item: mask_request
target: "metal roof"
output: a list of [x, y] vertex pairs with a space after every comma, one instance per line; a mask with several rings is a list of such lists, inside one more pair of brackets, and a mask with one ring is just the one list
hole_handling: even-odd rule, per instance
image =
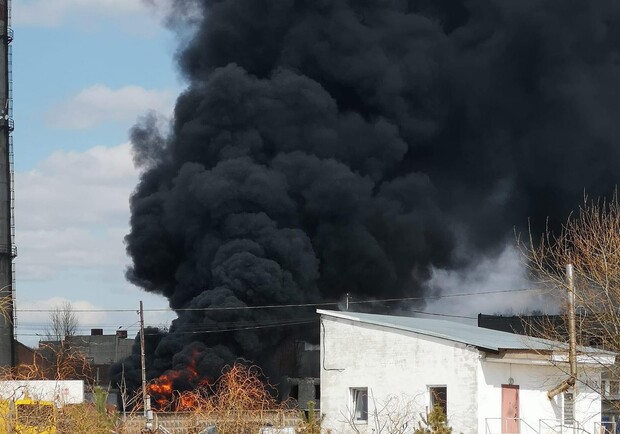
[[[317, 313], [324, 315], [411, 332], [419, 334], [462, 343], [491, 351], [508, 350], [533, 350], [542, 351], [567, 350], [567, 344], [555, 341], [504, 332], [451, 321], [433, 319], [359, 313], [347, 311], [343, 312], [318, 309]], [[593, 353], [614, 355], [614, 353], [590, 347], [581, 347], [577, 350], [583, 353]]]

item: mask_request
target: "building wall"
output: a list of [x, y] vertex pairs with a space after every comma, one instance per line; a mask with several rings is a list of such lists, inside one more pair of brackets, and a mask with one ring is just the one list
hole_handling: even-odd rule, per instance
[[0, 381], [0, 399], [9, 400], [16, 400], [28, 397], [34, 400], [53, 401], [60, 405], [84, 403], [84, 382], [77, 380], [14, 380], [12, 381]]
[[85, 355], [94, 365], [108, 365], [121, 360], [131, 355], [132, 349], [135, 343], [135, 338], [122, 338], [116, 335], [78, 335], [69, 337], [70, 341], [70, 345], [73, 350], [78, 351]]
[[373, 433], [373, 411], [384, 407], [391, 396], [390, 411], [408, 415], [407, 419], [412, 432], [419, 419], [419, 414], [425, 412], [430, 402], [428, 386], [447, 385], [447, 408], [448, 418], [456, 433], [476, 433], [478, 428], [476, 417], [478, 401], [476, 394], [477, 384], [478, 351], [465, 345], [422, 336], [412, 337], [411, 333], [329, 317], [323, 317], [321, 327], [321, 411], [326, 417], [324, 426], [336, 433], [355, 433], [346, 420], [351, 418], [350, 387], [367, 387], [369, 391], [369, 425], [358, 425], [359, 433]]
[[[550, 427], [556, 427], [563, 422], [563, 394], [557, 395], [551, 402], [546, 395], [547, 391], [561, 383], [568, 376], [562, 370], [552, 366], [531, 365], [510, 363], [501, 363], [482, 360], [479, 366], [478, 374], [479, 384], [478, 400], [479, 416], [479, 433], [501, 433], [501, 384], [510, 384], [511, 377], [514, 385], [519, 385], [520, 416], [523, 420], [521, 432], [526, 433], [535, 431], [540, 433], [553, 432]], [[600, 394], [584, 385], [600, 383], [600, 373], [596, 371], [582, 371], [574, 404], [574, 418], [587, 432], [593, 432], [595, 422], [600, 422], [601, 401]]]
[[[553, 366], [539, 364], [490, 362], [482, 351], [462, 344], [389, 328], [323, 316], [321, 323], [321, 411], [325, 416], [325, 428], [344, 434], [354, 433], [373, 434], [373, 411], [384, 407], [390, 397], [396, 397], [402, 413], [403, 402], [414, 404], [408, 409], [411, 433], [419, 420], [419, 414], [425, 412], [430, 403], [429, 386], [447, 386], [447, 415], [454, 433], [501, 433], [501, 386], [511, 382], [519, 387], [520, 416], [524, 421], [521, 426], [521, 433], [546, 432], [554, 432], [544, 426], [557, 427], [563, 419], [563, 396], [556, 396], [552, 402], [547, 399], [547, 391], [566, 378], [565, 370]], [[600, 383], [600, 371], [593, 369], [586, 371], [582, 369], [575, 399], [574, 418], [587, 432], [594, 432], [595, 423], [600, 421], [601, 401], [596, 385]], [[352, 402], [349, 388], [367, 387], [370, 395], [368, 425], [357, 425], [357, 431], [350, 427]], [[592, 385], [594, 390], [587, 388], [585, 383]]]

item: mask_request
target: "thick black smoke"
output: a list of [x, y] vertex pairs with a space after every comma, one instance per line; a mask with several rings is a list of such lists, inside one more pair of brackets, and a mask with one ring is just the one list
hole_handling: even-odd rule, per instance
[[[608, 193], [616, 183], [620, 160], [620, 2], [610, 0], [308, 0], [184, 0], [177, 7], [200, 12], [196, 32], [179, 53], [179, 64], [190, 85], [177, 101], [172, 132], [164, 138], [148, 120], [134, 128], [132, 138], [143, 174], [131, 202], [131, 231], [125, 240], [134, 264], [126, 274], [131, 282], [167, 297], [179, 316], [168, 334], [153, 344], [150, 376], [181, 365], [188, 351], [197, 351], [201, 375], [215, 375], [223, 364], [240, 355], [265, 364], [274, 348], [294, 331], [306, 337], [315, 324], [297, 329], [285, 326], [218, 333], [201, 332], [280, 324], [313, 316], [301, 309], [204, 309], [297, 304], [339, 300], [348, 292], [359, 298], [416, 297], [432, 266], [463, 267], [481, 255], [492, 255], [502, 248], [515, 227], [551, 216], [562, 220], [586, 192], [595, 195]], [[182, 26], [182, 14], [170, 21]]]

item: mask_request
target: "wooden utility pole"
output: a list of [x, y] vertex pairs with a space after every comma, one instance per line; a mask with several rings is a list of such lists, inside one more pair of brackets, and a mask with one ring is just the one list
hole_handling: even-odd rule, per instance
[[144, 326], [143, 303], [141, 300], [139, 312], [140, 320], [140, 338], [141, 360], [142, 388], [145, 423], [145, 432], [152, 432], [152, 412], [150, 404], [150, 397], [147, 392], [145, 358], [145, 349]]

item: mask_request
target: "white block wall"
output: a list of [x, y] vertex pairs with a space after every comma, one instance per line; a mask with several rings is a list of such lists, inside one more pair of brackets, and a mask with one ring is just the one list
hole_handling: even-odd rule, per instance
[[[413, 403], [407, 412], [411, 433], [416, 428], [420, 413], [425, 413], [430, 403], [429, 386], [447, 386], [448, 420], [455, 434], [492, 433], [501, 426], [501, 384], [509, 384], [510, 379], [520, 387], [520, 416], [534, 429], [530, 431], [524, 424], [520, 433], [533, 433], [541, 427], [540, 419], [562, 420], [562, 397], [556, 397], [551, 403], [546, 396], [547, 390], [560, 383], [566, 375], [554, 366], [492, 362], [484, 360], [484, 352], [460, 343], [324, 315], [321, 326], [321, 411], [325, 416], [324, 427], [336, 434], [360, 433], [367, 434], [380, 432], [375, 426], [374, 410], [379, 411], [379, 422], [385, 422], [380, 410], [392, 396], [392, 405], [402, 411], [405, 403]], [[600, 396], [594, 391], [581, 386], [576, 394], [574, 417], [589, 432], [593, 432], [595, 422], [600, 422]], [[369, 423], [351, 428], [351, 406], [350, 388], [368, 387], [369, 393]], [[595, 371], [588, 373], [588, 381], [600, 381], [600, 375]]]
[[[501, 423], [497, 418], [501, 417], [501, 384], [509, 384], [510, 378], [519, 388], [520, 417], [524, 422], [521, 427], [521, 433], [526, 434], [537, 432], [541, 434], [547, 433], [558, 432], [559, 428], [554, 431], [549, 427], [563, 422], [563, 395], [557, 395], [551, 402], [547, 397], [546, 392], [559, 384], [568, 377], [564, 371], [569, 369], [565, 364], [561, 369], [551, 366], [500, 363], [482, 360], [479, 366], [478, 373], [478, 383], [479, 433], [501, 433]], [[589, 432], [594, 432], [595, 422], [600, 422], [600, 413], [601, 407], [600, 394], [585, 386], [586, 380], [600, 384], [600, 373], [594, 371], [585, 373], [582, 371], [574, 400], [574, 418], [582, 428]]]
[[356, 426], [360, 433], [373, 433], [373, 396], [377, 408], [381, 408], [391, 395], [397, 399], [401, 407], [411, 400], [413, 404], [409, 420], [412, 433], [419, 420], [419, 413], [425, 412], [430, 400], [427, 385], [447, 385], [448, 418], [456, 433], [476, 433], [478, 428], [476, 417], [478, 401], [476, 394], [477, 385], [478, 351], [459, 343], [453, 343], [433, 338], [412, 338], [412, 334], [392, 329], [387, 333], [385, 328], [325, 316], [322, 321], [321, 338], [321, 411], [326, 417], [324, 426], [338, 434], [356, 433], [346, 420], [350, 415], [351, 408], [349, 388], [354, 387], [368, 387], [369, 394], [369, 424]]

